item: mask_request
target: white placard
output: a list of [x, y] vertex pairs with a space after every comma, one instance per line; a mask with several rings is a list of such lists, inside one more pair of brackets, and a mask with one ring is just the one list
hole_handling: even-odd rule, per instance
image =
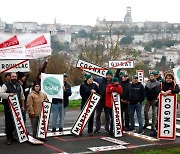
[[0, 59], [33, 59], [45, 57], [49, 56], [52, 52], [50, 39], [50, 35], [49, 33], [35, 34], [30, 33], [28, 34], [15, 34], [1, 33], [0, 38]]
[[81, 99], [80, 92], [80, 85], [76, 86], [71, 87], [71, 91], [72, 93], [70, 97], [69, 96], [69, 100], [77, 100]]
[[41, 73], [41, 91], [46, 94], [48, 98], [56, 98], [63, 99], [63, 91], [64, 79], [63, 74], [49, 74]]
[[117, 137], [121, 137], [122, 135], [122, 129], [121, 114], [121, 109], [120, 100], [120, 96], [117, 92], [113, 92], [112, 94], [113, 102], [113, 113], [114, 129], [114, 136]]
[[67, 131], [57, 132], [49, 132], [47, 133], [47, 137], [51, 137], [60, 136], [65, 136], [73, 134], [69, 131], [71, 130], [65, 130]]
[[90, 73], [100, 76], [105, 78], [106, 76], [106, 74], [108, 70], [107, 68], [104, 68], [88, 62], [78, 59], [76, 66], [78, 68]]
[[[29, 60], [25, 61], [27, 60], [0, 60], [0, 72], [19, 72], [17, 71], [22, 72], [29, 72], [30, 70]], [[17, 65], [18, 64], [20, 65]]]
[[114, 143], [121, 145], [126, 145], [131, 144], [114, 138], [108, 137], [102, 137], [101, 139], [109, 142]]
[[46, 138], [47, 131], [47, 127], [48, 125], [49, 119], [51, 108], [51, 103], [49, 102], [44, 102], [46, 101], [42, 102], [42, 105], [40, 117], [38, 125], [37, 137], [42, 138]]
[[109, 68], [134, 68], [134, 62], [131, 60], [124, 60], [120, 61], [109, 61]]
[[83, 108], [78, 118], [74, 124], [71, 130], [72, 133], [76, 135], [80, 135], [82, 132], [86, 124], [98, 103], [100, 99], [100, 96], [98, 94], [94, 93], [92, 93], [89, 97], [89, 98]]
[[180, 65], [176, 67], [173, 69], [173, 70], [176, 82], [177, 82], [177, 85], [178, 83], [180, 87]]
[[123, 149], [127, 149], [128, 148], [122, 145], [113, 145], [111, 146], [105, 146], [95, 147], [87, 148], [90, 150], [94, 152], [106, 151], [117, 150]]
[[138, 77], [138, 82], [142, 82], [140, 83], [144, 84], [144, 70], [136, 70], [136, 73]]
[[14, 121], [18, 136], [19, 140], [20, 143], [24, 143], [22, 142], [28, 141], [28, 137], [24, 122], [21, 111], [19, 101], [17, 95], [15, 95], [13, 96], [8, 98], [8, 99], [12, 113]]
[[161, 93], [160, 95], [160, 100], [158, 110], [158, 139], [171, 140], [175, 140], [176, 134], [176, 112], [177, 96], [176, 94], [172, 94], [165, 96], [164, 97]]

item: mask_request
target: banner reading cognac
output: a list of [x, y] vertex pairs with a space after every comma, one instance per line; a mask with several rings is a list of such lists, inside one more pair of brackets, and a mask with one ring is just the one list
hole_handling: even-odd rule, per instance
[[49, 74], [41, 73], [41, 91], [47, 94], [48, 98], [56, 98], [63, 99], [63, 84], [64, 86], [63, 79], [63, 75], [61, 74]]
[[49, 33], [41, 34], [10, 34], [4, 33], [0, 35], [0, 59], [32, 59], [44, 57], [51, 55], [52, 51], [51, 48], [50, 39], [50, 35]]

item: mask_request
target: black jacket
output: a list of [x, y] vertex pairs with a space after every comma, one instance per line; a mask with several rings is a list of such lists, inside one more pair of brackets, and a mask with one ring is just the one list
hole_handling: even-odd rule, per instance
[[133, 105], [138, 103], [142, 103], [144, 101], [145, 95], [145, 91], [144, 86], [140, 83], [142, 82], [139, 82], [135, 84], [131, 83], [128, 88], [129, 89], [128, 92], [129, 90], [128, 94], [128, 98], [129, 104]]
[[80, 90], [80, 94], [82, 98], [81, 106], [81, 110], [82, 109], [88, 99], [91, 94], [91, 90], [93, 89], [97, 92], [95, 93], [99, 93], [99, 90], [96, 84], [95, 83], [89, 84], [88, 85], [86, 79], [82, 85], [81, 83]]
[[168, 83], [165, 81], [166, 82], [162, 82], [161, 85], [161, 90], [162, 90], [166, 92], [166, 91], [171, 90], [172, 92], [172, 94], [178, 94], [179, 92], [179, 88], [178, 83], [177, 85], [174, 81], [170, 83]]
[[[66, 82], [64, 82], [65, 89], [64, 94], [64, 98], [63, 96], [64, 100], [64, 108], [68, 106], [69, 102], [69, 95], [70, 97], [72, 93], [71, 90], [71, 85]], [[62, 103], [62, 99], [53, 98], [52, 101], [53, 104], [57, 104], [58, 102], [61, 103]]]
[[158, 96], [160, 91], [160, 82], [159, 82], [155, 80], [149, 80], [146, 85], [145, 88], [145, 92], [147, 100], [150, 101], [157, 99]]
[[130, 86], [129, 79], [125, 80], [127, 81], [121, 81], [120, 84], [122, 86], [123, 92], [121, 95], [121, 99], [126, 100], [128, 100], [128, 87]]

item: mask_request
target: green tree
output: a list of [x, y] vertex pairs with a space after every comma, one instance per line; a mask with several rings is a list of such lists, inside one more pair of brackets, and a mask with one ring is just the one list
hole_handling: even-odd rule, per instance
[[120, 42], [120, 44], [126, 45], [131, 44], [134, 38], [130, 36], [125, 36], [127, 37], [123, 37]]

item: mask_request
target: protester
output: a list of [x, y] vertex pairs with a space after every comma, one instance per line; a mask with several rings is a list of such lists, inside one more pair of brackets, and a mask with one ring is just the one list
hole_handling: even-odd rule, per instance
[[[85, 77], [86, 77], [86, 79], [82, 85], [81, 83], [80, 90], [80, 94], [82, 98], [81, 106], [81, 110], [82, 110], [89, 97], [92, 93], [99, 93], [99, 90], [96, 84], [94, 83], [93, 82], [93, 78], [92, 76], [87, 74]], [[89, 136], [93, 136], [93, 127], [94, 115], [94, 111], [89, 119], [88, 124], [88, 132]]]
[[48, 101], [47, 96], [47, 95], [41, 92], [40, 89], [40, 82], [38, 81], [34, 81], [33, 84], [32, 90], [30, 94], [28, 95], [27, 102], [27, 109], [31, 122], [32, 129], [33, 133], [33, 137], [36, 138], [37, 130], [38, 123], [40, 114], [41, 112], [42, 102], [44, 101]]
[[[166, 96], [170, 94], [178, 94], [179, 92], [179, 87], [174, 80], [174, 75], [171, 73], [167, 73], [165, 76], [165, 82], [161, 82], [160, 85], [160, 93], [164, 96]], [[151, 136], [157, 136], [157, 132], [158, 128], [155, 129], [157, 130], [152, 131], [154, 132], [149, 135]], [[157, 124], [156, 125], [157, 127]]]
[[155, 70], [154, 72], [156, 80], [160, 82], [164, 82], [165, 80], [162, 78], [161, 73], [159, 70]]
[[117, 77], [119, 80], [120, 83], [122, 81], [122, 77], [124, 73], [124, 72], [121, 71], [121, 69], [117, 69], [117, 71], [115, 73], [114, 77]]
[[109, 134], [112, 135], [113, 135], [113, 124], [112, 109], [112, 102], [113, 104], [112, 99], [112, 92], [117, 92], [118, 94], [122, 94], [123, 91], [121, 86], [119, 84], [119, 79], [116, 77], [115, 76], [112, 80], [112, 83], [108, 84], [106, 88], [106, 102], [105, 104], [107, 108], [108, 113], [110, 117], [110, 129]]
[[144, 127], [143, 127], [144, 129], [148, 127], [146, 126], [150, 126], [149, 121], [148, 113], [151, 106], [152, 106], [152, 121], [151, 130], [155, 130], [155, 125], [157, 120], [156, 117], [157, 113], [156, 112], [156, 103], [160, 90], [160, 82], [159, 82], [156, 80], [154, 72], [150, 73], [150, 75], [149, 80], [145, 86], [146, 102], [144, 109], [145, 123]]
[[[99, 85], [99, 93], [101, 97], [101, 98], [97, 106], [96, 111], [96, 128], [94, 132], [96, 134], [100, 133], [101, 123], [101, 114], [104, 108], [105, 118], [105, 132], [109, 133], [109, 128], [110, 120], [109, 115], [107, 111], [107, 109], [105, 105], [105, 99], [106, 91], [106, 87], [110, 82], [111, 84], [112, 80], [113, 74], [111, 70], [108, 70], [106, 74], [106, 78], [102, 78], [102, 79]], [[96, 81], [97, 81], [95, 77], [94, 79]]]
[[129, 85], [128, 90], [129, 88], [128, 97], [129, 104], [130, 120], [130, 129], [128, 130], [132, 131], [130, 130], [135, 130], [134, 114], [136, 110], [136, 112], [137, 116], [139, 125], [139, 130], [136, 132], [142, 134], [143, 132], [143, 125], [141, 112], [142, 108], [142, 103], [144, 100], [145, 96], [145, 92], [144, 87], [141, 83], [142, 82], [138, 82], [138, 76], [136, 75], [134, 75], [132, 81], [133, 82]]
[[69, 103], [69, 95], [70, 97], [72, 93], [71, 90], [71, 86], [67, 81], [67, 75], [68, 74], [64, 73], [64, 84], [63, 88], [64, 92], [63, 94], [64, 94], [63, 98], [65, 99], [61, 99], [53, 98], [52, 101], [52, 132], [56, 132], [56, 127], [58, 115], [59, 115], [59, 130], [60, 132], [63, 131], [63, 115], [65, 116], [66, 109]]
[[4, 77], [4, 82], [7, 82], [11, 80], [11, 73], [6, 73]]
[[27, 86], [27, 83], [26, 83], [29, 76], [29, 73], [25, 75], [23, 72], [17, 72], [18, 80], [19, 83], [22, 87], [25, 98], [24, 105], [25, 109], [23, 113], [22, 114], [24, 121], [25, 124], [26, 122], [26, 118], [27, 104], [26, 105], [28, 94], [29, 94], [29, 90], [26, 90]]
[[17, 94], [21, 109], [22, 112], [24, 112], [24, 102], [25, 98], [23, 92], [22, 86], [17, 82], [17, 74], [15, 73], [11, 73], [11, 80], [6, 82], [7, 83], [3, 84], [0, 92], [0, 97], [4, 99], [3, 100], [2, 102], [4, 106], [5, 118], [5, 125], [7, 141], [7, 144], [10, 145], [15, 139], [13, 135], [14, 129], [14, 123], [11, 111], [8, 100], [9, 95], [10, 96], [14, 96], [14, 94]]
[[[128, 130], [129, 128], [129, 109], [128, 94], [128, 88], [130, 84], [129, 81], [128, 74], [127, 74], [123, 72], [122, 73], [122, 81], [120, 81], [120, 84], [123, 90], [123, 92], [120, 97], [121, 99], [121, 111], [122, 125], [124, 130]], [[122, 113], [125, 113], [125, 117], [123, 116], [124, 114]]]

